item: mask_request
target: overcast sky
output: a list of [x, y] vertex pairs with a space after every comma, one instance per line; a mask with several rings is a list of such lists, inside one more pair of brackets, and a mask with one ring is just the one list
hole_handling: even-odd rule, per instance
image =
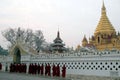
[[[42, 30], [42, 31], [47, 42], [52, 42], [56, 37], [58, 29], [59, 27], [60, 34], [62, 39], [66, 45], [66, 46], [73, 47], [71, 46], [76, 47], [79, 43], [80, 45], [84, 35], [86, 35], [88, 39], [91, 35], [93, 35], [99, 20], [101, 15], [102, 0], [0, 0], [0, 31], [3, 31], [8, 28], [14, 28], [18, 27], [27, 28], [25, 29], [30, 28], [34, 30], [38, 30], [38, 29]], [[110, 21], [116, 30], [116, 31], [120, 31], [120, 0], [104, 0], [105, 6], [107, 10], [107, 14]], [[0, 40], [0, 45], [5, 48], [6, 48], [7, 44], [6, 40], [3, 38], [1, 34], [0, 35], [1, 39]]]

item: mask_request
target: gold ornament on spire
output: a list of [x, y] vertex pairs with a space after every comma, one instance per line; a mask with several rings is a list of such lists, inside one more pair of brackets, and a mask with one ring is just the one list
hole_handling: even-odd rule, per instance
[[116, 32], [114, 28], [110, 22], [106, 14], [106, 9], [104, 4], [104, 0], [103, 3], [101, 13], [101, 17], [98, 24], [94, 34], [95, 36], [99, 34], [105, 34], [103, 33], [111, 34], [115, 34]]

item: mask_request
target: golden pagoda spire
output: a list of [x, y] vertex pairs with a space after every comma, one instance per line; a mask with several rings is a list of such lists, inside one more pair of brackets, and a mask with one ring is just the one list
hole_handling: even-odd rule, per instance
[[104, 4], [104, 0], [103, 0], [102, 9], [102, 14], [105, 14], [106, 16], [106, 9]]
[[104, 0], [102, 5], [101, 12], [101, 17], [98, 24], [94, 34], [95, 36], [100, 33], [103, 34], [115, 34], [116, 33], [114, 28], [110, 22], [108, 18], [106, 13], [106, 9], [104, 4]]

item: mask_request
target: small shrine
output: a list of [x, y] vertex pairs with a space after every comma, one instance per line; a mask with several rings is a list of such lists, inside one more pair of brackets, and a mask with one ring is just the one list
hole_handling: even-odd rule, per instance
[[58, 30], [57, 34], [57, 38], [53, 41], [55, 43], [51, 44], [50, 50], [51, 52], [55, 52], [62, 53], [66, 51], [66, 48], [64, 47], [65, 45], [60, 37], [60, 34]]

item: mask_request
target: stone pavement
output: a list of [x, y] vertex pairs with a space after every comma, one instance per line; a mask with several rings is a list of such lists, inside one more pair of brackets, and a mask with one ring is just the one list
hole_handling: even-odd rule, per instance
[[87, 75], [76, 75], [70, 74], [72, 75], [67, 75], [67, 77], [68, 77], [72, 80], [120, 80], [120, 77], [116, 77], [108, 76], [110, 77], [104, 76], [99, 76]]
[[33, 75], [28, 74], [16, 73], [2, 72], [1, 72], [0, 73], [0, 80], [71, 80], [69, 79], [64, 78], [52, 77], [45, 76]]
[[120, 80], [120, 77], [104, 77], [94, 76], [90, 76], [76, 75], [68, 75], [67, 78], [57, 77], [49, 77], [47, 76], [33, 75], [21, 73], [12, 73], [0, 71], [0, 80]]

